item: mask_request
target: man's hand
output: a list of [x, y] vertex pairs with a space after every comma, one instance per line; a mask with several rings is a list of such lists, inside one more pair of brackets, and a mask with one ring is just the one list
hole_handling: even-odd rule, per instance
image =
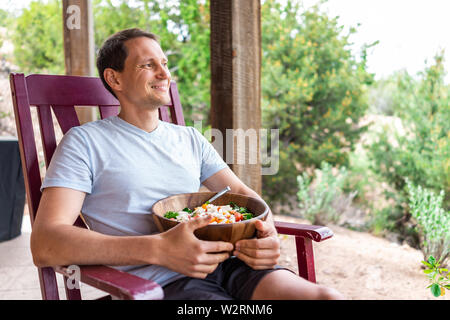
[[217, 268], [218, 264], [227, 259], [233, 249], [233, 243], [218, 241], [204, 241], [200, 240], [194, 235], [194, 231], [209, 224], [211, 218], [209, 216], [190, 220], [190, 221], [181, 223], [175, 227], [165, 232], [160, 234], [162, 240], [159, 252], [159, 256], [160, 264], [172, 270], [194, 278], [205, 278], [208, 274], [213, 272]]
[[273, 268], [277, 265], [278, 259], [280, 256], [280, 242], [278, 238], [276, 230], [273, 224], [269, 222], [258, 220], [255, 221], [255, 226], [257, 230], [257, 238], [237, 241], [235, 250], [233, 253], [236, 257], [243, 261], [248, 265], [255, 270], [265, 269], [269, 269]]

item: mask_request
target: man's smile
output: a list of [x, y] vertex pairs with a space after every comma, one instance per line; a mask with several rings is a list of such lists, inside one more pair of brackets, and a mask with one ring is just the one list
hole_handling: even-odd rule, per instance
[[168, 86], [165, 82], [165, 84], [151, 85], [150, 84], [150, 88], [160, 91], [165, 92], [167, 92], [168, 88]]

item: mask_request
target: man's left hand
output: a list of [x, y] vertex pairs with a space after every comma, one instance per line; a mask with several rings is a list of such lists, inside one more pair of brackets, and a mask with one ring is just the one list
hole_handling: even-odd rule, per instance
[[269, 222], [259, 220], [255, 220], [255, 227], [257, 231], [257, 238], [237, 241], [235, 247], [233, 254], [238, 258], [243, 261], [253, 269], [255, 270], [268, 269], [272, 269], [277, 265], [278, 259], [280, 256], [280, 242], [275, 228], [273, 224]]

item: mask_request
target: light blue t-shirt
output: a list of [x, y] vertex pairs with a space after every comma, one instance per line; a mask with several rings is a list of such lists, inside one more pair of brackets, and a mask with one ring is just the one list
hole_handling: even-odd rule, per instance
[[[195, 128], [175, 125], [160, 120], [156, 129], [149, 133], [116, 116], [71, 128], [63, 137], [54, 154], [41, 188], [52, 187], [64, 187], [78, 190], [87, 193], [81, 211], [90, 229], [104, 234], [119, 236], [147, 235], [159, 232], [150, 213], [152, 205], [157, 201], [173, 194], [198, 192], [202, 182], [214, 174], [228, 166], [209, 142]], [[154, 281], [162, 286], [184, 276], [156, 264], [145, 266], [122, 266], [117, 268]]]

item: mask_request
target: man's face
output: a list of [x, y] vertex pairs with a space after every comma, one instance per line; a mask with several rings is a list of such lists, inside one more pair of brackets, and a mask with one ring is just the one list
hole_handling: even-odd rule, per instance
[[170, 73], [167, 67], [167, 58], [159, 45], [155, 40], [145, 37], [140, 37], [125, 41], [125, 45], [128, 51], [128, 55], [125, 61], [125, 65], [124, 69], [121, 73], [122, 83], [122, 89], [120, 92], [127, 100], [140, 107], [147, 108], [155, 108], [170, 103], [169, 89], [170, 79]]

